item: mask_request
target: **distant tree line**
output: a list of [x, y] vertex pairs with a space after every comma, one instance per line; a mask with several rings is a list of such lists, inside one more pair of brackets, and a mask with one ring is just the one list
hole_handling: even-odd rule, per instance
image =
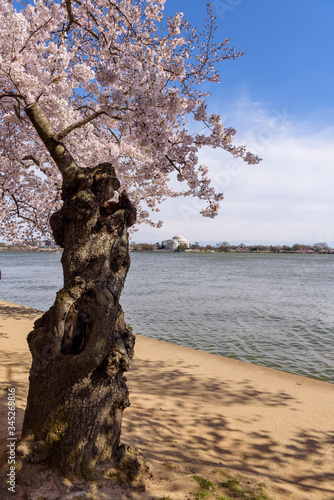
[[[214, 245], [201, 245], [197, 242], [191, 244], [189, 250], [195, 252], [206, 252], [213, 253], [211, 252], [260, 253], [322, 253], [320, 254], [334, 253], [334, 249], [330, 248], [326, 242], [320, 242], [313, 245], [309, 245], [296, 243], [292, 246], [284, 245], [246, 245], [242, 243], [238, 245], [232, 245], [225, 241]], [[130, 246], [132, 251], [142, 251], [146, 252], [164, 250], [165, 248], [162, 241], [154, 244], [146, 243], [140, 243], [132, 242]], [[179, 248], [178, 250], [184, 251], [184, 248]]]

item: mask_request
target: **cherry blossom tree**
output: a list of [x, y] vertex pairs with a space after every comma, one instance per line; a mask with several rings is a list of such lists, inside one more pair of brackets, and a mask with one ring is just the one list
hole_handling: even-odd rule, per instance
[[[133, 354], [134, 336], [125, 322], [119, 300], [129, 265], [128, 228], [139, 222], [160, 225], [150, 218], [167, 197], [194, 196], [207, 203], [201, 215], [215, 217], [223, 196], [211, 186], [207, 167], [198, 162], [198, 151], [204, 147], [221, 148], [253, 165], [260, 159], [233, 143], [236, 131], [223, 125], [220, 116], [207, 111], [208, 84], [219, 81], [219, 62], [241, 55], [228, 45], [229, 39], [217, 44], [213, 38], [215, 27], [213, 14], [208, 4], [208, 16], [202, 34], [193, 29], [179, 12], [169, 19], [163, 18], [164, 0], [35, 0], [17, 10], [9, 0], [0, 3], [0, 116], [1, 165], [0, 180], [2, 234], [12, 238], [52, 235], [63, 250], [64, 285], [51, 309], [38, 320], [27, 339], [33, 358], [27, 407], [23, 427], [23, 450], [26, 460], [45, 460], [64, 471], [80, 475], [119, 454], [122, 412], [128, 405], [128, 391], [123, 373], [127, 370]], [[180, 183], [180, 189], [171, 188], [170, 181], [175, 175]]]

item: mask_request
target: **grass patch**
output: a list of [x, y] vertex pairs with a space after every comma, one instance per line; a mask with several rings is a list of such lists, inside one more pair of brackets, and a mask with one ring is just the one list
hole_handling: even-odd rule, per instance
[[211, 497], [212, 492], [208, 491], [206, 491], [200, 490], [196, 495], [196, 500], [201, 500], [209, 497], [210, 495]]
[[[275, 500], [267, 495], [265, 491], [267, 487], [264, 482], [258, 483], [251, 478], [234, 476], [234, 474], [221, 469], [212, 470], [212, 474], [207, 473], [207, 477], [199, 475], [192, 475], [191, 478], [193, 480], [198, 484], [200, 489], [197, 493], [193, 492], [191, 496], [192, 500]], [[171, 500], [173, 499], [169, 496], [158, 499], [161, 500]]]
[[214, 484], [209, 480], [201, 476], [193, 475], [192, 478], [194, 480], [198, 483], [200, 487], [200, 491], [196, 494], [196, 500], [201, 500], [209, 497], [216, 488]]
[[266, 495], [264, 491], [266, 486], [265, 483], [260, 483], [255, 487], [255, 491], [248, 488], [249, 487], [244, 487], [240, 485], [240, 480], [238, 477], [229, 475], [224, 472], [221, 473], [227, 478], [227, 481], [219, 483], [219, 487], [220, 486], [229, 490], [228, 493], [232, 493], [234, 498], [237, 498], [241, 500], [272, 500]]
[[199, 484], [202, 490], [213, 490], [215, 489], [215, 485], [209, 480], [201, 476], [193, 475], [192, 478], [193, 479]]

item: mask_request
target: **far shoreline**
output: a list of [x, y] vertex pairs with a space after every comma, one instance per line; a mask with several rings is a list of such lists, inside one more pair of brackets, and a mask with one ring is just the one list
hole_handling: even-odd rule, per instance
[[[314, 245], [296, 243], [292, 246], [286, 245], [270, 244], [266, 245], [260, 244], [250, 244], [246, 245], [242, 243], [238, 245], [232, 245], [227, 242], [213, 244], [201, 245], [199, 243], [189, 244], [188, 240], [185, 244], [181, 244], [176, 248], [172, 249], [165, 245], [165, 242], [149, 243], [136, 243], [130, 240], [129, 247], [130, 252], [177, 253], [213, 253], [264, 254], [305, 254], [310, 255], [317, 254], [334, 254], [334, 248], [329, 247], [325, 242], [313, 244]], [[37, 240], [29, 243], [21, 242], [6, 243], [0, 242], [0, 251], [16, 252], [25, 252], [59, 253], [64, 250], [59, 247], [51, 240]]]

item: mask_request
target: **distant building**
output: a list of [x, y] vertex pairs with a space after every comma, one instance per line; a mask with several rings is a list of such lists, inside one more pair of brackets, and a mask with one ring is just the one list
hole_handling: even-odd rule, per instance
[[164, 241], [164, 243], [165, 249], [174, 250], [178, 249], [179, 248], [189, 248], [189, 241], [185, 239], [182, 235], [176, 235], [171, 239]]
[[48, 248], [52, 246], [52, 241], [50, 240], [35, 240], [34, 244], [39, 248]]
[[55, 243], [51, 240], [33, 239], [25, 239], [27, 240], [22, 240], [22, 243], [25, 245], [31, 246], [35, 247], [39, 249], [54, 248], [56, 247]]
[[166, 240], [164, 241], [164, 245], [165, 249], [170, 250], [176, 250], [178, 246], [178, 242], [176, 240], [172, 239], [168, 240]]
[[188, 240], [181, 235], [177, 235], [172, 238], [173, 240], [178, 242], [178, 247], [189, 248], [190, 245]]

